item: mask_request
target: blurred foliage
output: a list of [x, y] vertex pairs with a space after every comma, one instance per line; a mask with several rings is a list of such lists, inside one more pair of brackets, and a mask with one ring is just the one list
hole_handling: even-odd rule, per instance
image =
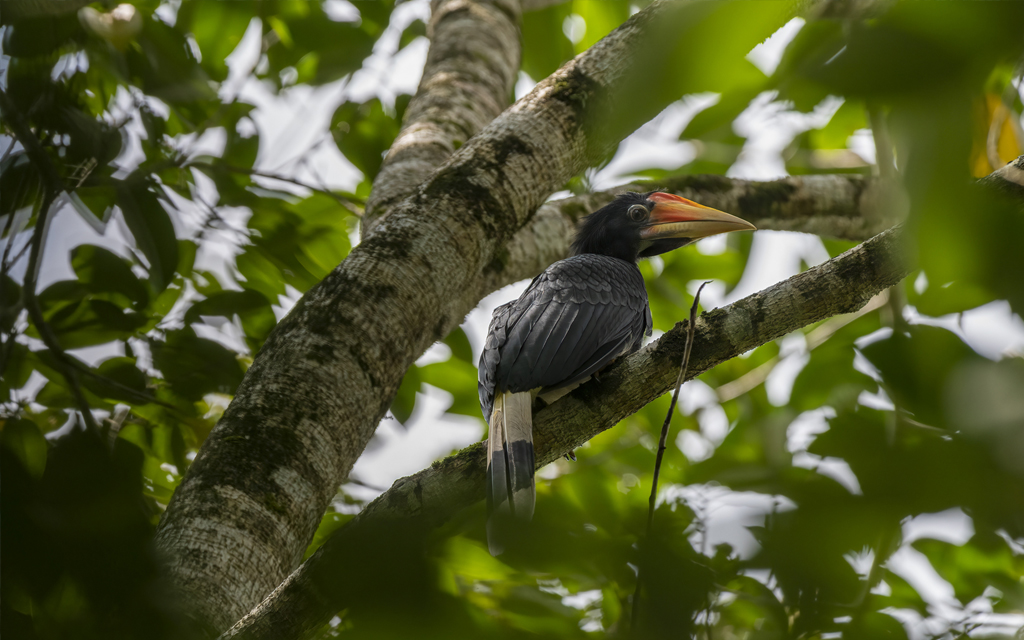
[[[693, 159], [674, 169], [640, 168], [635, 173], [655, 180], [676, 174], [729, 172], [758, 128], [740, 124], [754, 113], [791, 135], [778, 165], [791, 174], [888, 171], [907, 194], [912, 250], [923, 268], [870, 313], [831, 320], [727, 362], [688, 386], [666, 457], [654, 538], [642, 539], [657, 435], [669, 402], [662, 398], [581, 448], [578, 463], [556, 462], [540, 474], [536, 520], [500, 560], [485, 551], [482, 505], [433, 530], [370, 531], [333, 584], [352, 604], [318, 634], [323, 637], [556, 637], [609, 636], [747, 638], [1009, 637], [1024, 621], [1024, 364], [1021, 353], [984, 357], [964, 341], [953, 316], [998, 300], [1019, 316], [1024, 302], [1021, 210], [970, 183], [1020, 153], [1022, 3], [820, 3], [789, 27], [778, 65], [755, 64], [750, 49], [791, 18], [786, 2], [687, 4], [673, 45], [637, 79], [647, 85], [630, 116], [606, 126], [630, 128], [670, 101], [712, 91], [715, 100], [687, 120], [679, 138], [693, 146]], [[348, 255], [361, 205], [400, 124], [409, 95], [340, 96], [320, 137], [363, 175], [349, 193], [312, 182], [308, 158], [267, 158], [267, 137], [284, 129], [263, 119], [245, 84], [273, 97], [351, 81], [392, 26], [401, 49], [426, 32], [420, 19], [395, 26], [392, 2], [241, 1], [221, 2], [134, 0], [127, 10], [96, 2], [85, 12], [32, 18], [0, 11], [6, 65], [4, 87], [71, 194], [48, 233], [67, 235], [76, 216], [93, 230], [66, 252], [47, 251], [42, 272], [64, 274], [37, 293], [40, 310], [64, 354], [51, 351], [25, 310], [24, 273], [44, 191], [43, 174], [20, 146], [0, 158], [0, 222], [5, 240], [0, 293], [2, 428], [2, 633], [9, 638], [159, 638], [179, 635], [148, 545], [156, 520], [283, 310]], [[537, 81], [617, 27], [646, 2], [576, 0], [524, 13], [522, 71]], [[681, 250], [643, 264], [656, 330], [665, 331], [686, 314], [689, 282], [712, 279], [731, 292], [744, 276], [753, 240], [731, 236], [721, 251]], [[393, 404], [393, 419], [409, 422], [425, 384], [451, 395], [447, 412], [480, 420], [472, 342], [460, 328], [446, 338], [442, 355], [410, 369]], [[346, 484], [312, 540], [307, 556], [364, 504], [365, 495]], [[78, 403], [61, 370], [72, 365], [103, 433], [78, 430]], [[638, 564], [646, 574], [639, 621], [629, 620]], [[825, 239], [823, 247], [834, 256], [852, 245]], [[896, 159], [893, 167], [873, 167], [871, 155]]]

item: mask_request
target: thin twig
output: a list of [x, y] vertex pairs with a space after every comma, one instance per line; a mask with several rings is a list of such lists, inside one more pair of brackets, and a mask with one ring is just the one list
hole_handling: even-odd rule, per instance
[[[10, 261], [5, 263], [4, 276], [8, 272], [13, 265], [17, 264], [29, 249], [30, 247], [30, 242], [23, 246], [14, 257], [10, 259]], [[7, 253], [5, 250], [5, 261], [8, 257]], [[8, 246], [14, 243], [12, 242]]]
[[[694, 301], [691, 307], [683, 356], [670, 404], [661, 432], [654, 470], [645, 538], [645, 542], [650, 541], [652, 534], [659, 476], [664, 453], [667, 447], [667, 440], [672, 416], [677, 403], [681, 386], [686, 377], [695, 331], [695, 325], [700, 295], [703, 289], [710, 281], [705, 281], [698, 289], [694, 297]], [[632, 606], [631, 624], [634, 631], [637, 629], [640, 595], [642, 583], [642, 568], [639, 562], [637, 568], [637, 579]]]
[[31, 242], [30, 256], [24, 280], [23, 295], [26, 308], [44, 343], [56, 357], [64, 378], [87, 427], [96, 434], [101, 433], [79, 383], [77, 374], [51, 328], [45, 320], [36, 296], [36, 289], [46, 233], [50, 216], [60, 194], [65, 192], [63, 181], [50, 159], [6, 92], [0, 89], [0, 106], [11, 130], [28, 154], [30, 159], [37, 167], [46, 186], [46, 192], [38, 214]]

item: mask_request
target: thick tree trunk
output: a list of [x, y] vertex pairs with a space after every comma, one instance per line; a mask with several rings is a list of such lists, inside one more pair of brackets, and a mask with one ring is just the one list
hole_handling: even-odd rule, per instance
[[[156, 535], [156, 544], [183, 609], [206, 632], [227, 628], [262, 599], [297, 566], [326, 507], [385, 414], [407, 367], [431, 344], [457, 325], [477, 301], [464, 295], [505, 244], [547, 197], [664, 105], [647, 103], [641, 111], [630, 100], [628, 112], [616, 112], [618, 96], [632, 96], [633, 64], [649, 64], [667, 38], [685, 37], [687, 25], [678, 18], [677, 3], [654, 3], [636, 15], [602, 41], [549, 77], [457, 151], [451, 160], [390, 213], [335, 271], [310, 290], [268, 338], [220, 422], [205, 443], [169, 505]], [[618, 126], [612, 136], [605, 125], [613, 112]]]

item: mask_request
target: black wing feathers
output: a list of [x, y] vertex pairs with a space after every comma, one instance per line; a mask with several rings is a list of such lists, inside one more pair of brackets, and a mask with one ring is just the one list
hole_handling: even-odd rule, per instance
[[641, 274], [635, 264], [611, 257], [593, 254], [583, 254], [555, 263], [534, 280], [518, 300], [495, 310], [480, 363], [479, 391], [485, 416], [489, 418], [495, 392], [504, 390], [519, 392], [540, 388], [556, 389], [585, 379], [620, 355], [638, 348], [651, 327], [650, 314]]

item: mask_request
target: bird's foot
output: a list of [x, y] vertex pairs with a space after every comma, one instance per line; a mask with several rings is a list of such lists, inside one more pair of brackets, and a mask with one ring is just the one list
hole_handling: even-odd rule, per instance
[[564, 455], [564, 457], [567, 461], [576, 462], [577, 460], [574, 450], [570, 451]]

